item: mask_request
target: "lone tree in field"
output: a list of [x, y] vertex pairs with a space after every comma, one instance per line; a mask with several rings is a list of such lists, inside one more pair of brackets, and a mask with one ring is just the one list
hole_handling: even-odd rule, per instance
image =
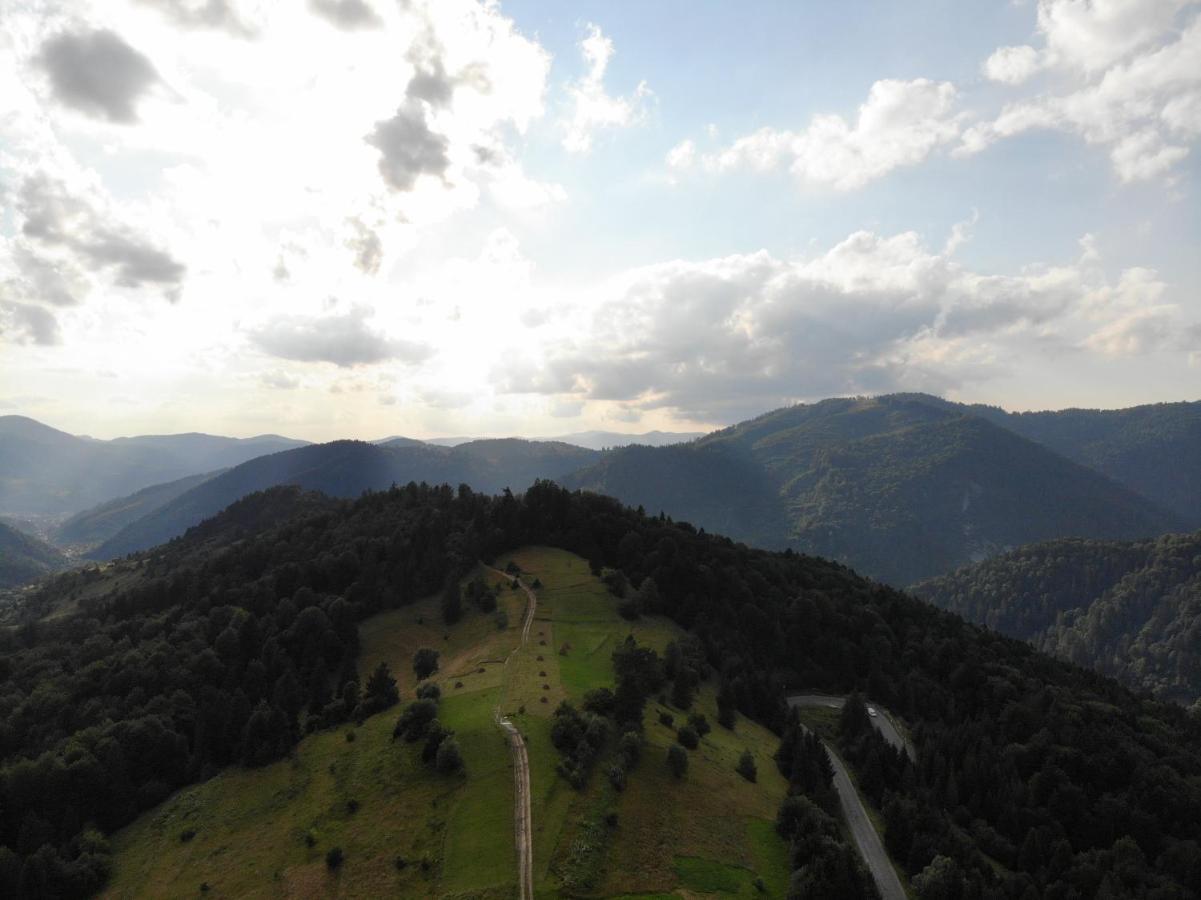
[[464, 767], [464, 763], [459, 745], [456, 739], [452, 737], [447, 737], [439, 744], [436, 755], [436, 766], [439, 772], [446, 774], [451, 774], [461, 771]]
[[394, 706], [399, 700], [399, 693], [395, 679], [391, 675], [390, 670], [386, 662], [381, 661], [368, 680], [365, 693], [361, 705], [363, 714], [368, 715]]
[[677, 779], [682, 779], [688, 769], [688, 754], [684, 747], [677, 743], [673, 743], [668, 749], [666, 759], [668, 768]]
[[753, 757], [749, 750], [744, 750], [740, 757], [736, 767], [736, 771], [747, 780], [752, 783], [757, 781], [757, 768]]
[[439, 651], [429, 648], [420, 648], [413, 656], [413, 668], [416, 675], [419, 680], [429, 677], [438, 670], [439, 662]]

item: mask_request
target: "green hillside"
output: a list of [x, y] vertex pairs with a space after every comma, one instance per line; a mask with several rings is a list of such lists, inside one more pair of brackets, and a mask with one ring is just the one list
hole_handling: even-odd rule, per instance
[[[560, 897], [567, 881], [584, 895], [613, 896], [635, 893], [691, 895], [716, 879], [727, 896], [760, 896], [751, 884], [759, 876], [780, 897], [788, 876], [787, 852], [772, 823], [788, 786], [770, 761], [779, 739], [760, 726], [740, 719], [734, 731], [714, 727], [693, 753], [687, 779], [675, 781], [662, 761], [676, 733], [657, 720], [664, 709], [682, 720], [685, 713], [654, 702], [647, 710], [645, 754], [619, 794], [597, 769], [585, 790], [577, 791], [555, 772], [559, 756], [549, 737], [553, 710], [563, 698], [579, 703], [588, 689], [613, 685], [612, 649], [628, 635], [659, 651], [683, 632], [663, 618], [644, 618], [632, 624], [617, 616], [617, 602], [581, 558], [560, 550], [532, 547], [504, 557], [542, 584], [529, 647], [503, 663], [518, 643], [526, 595], [495, 574], [478, 571], [496, 586], [509, 625], [497, 630], [494, 615], [474, 612], [450, 628], [442, 628], [437, 598], [374, 616], [360, 624], [362, 678], [384, 661], [397, 676], [403, 699], [412, 699], [416, 684], [411, 658], [420, 646], [438, 647], [443, 657], [434, 681], [443, 690], [438, 718], [454, 730], [465, 757], [466, 775], [440, 776], [419, 760], [420, 747], [392, 740], [395, 710], [303, 739], [292, 757], [260, 769], [230, 769], [207, 782], [181, 791], [114, 836], [114, 876], [106, 897], [194, 896], [207, 883], [209, 897], [309, 896], [508, 897], [514, 891], [517, 867], [513, 838], [513, 777], [505, 739], [493, 720], [494, 707], [509, 715], [526, 737], [531, 764], [536, 896]], [[755, 755], [760, 778], [752, 784], [734, 773], [744, 748]], [[716, 722], [716, 700], [711, 689], [702, 692], [692, 709]], [[324, 862], [332, 846], [342, 847], [346, 859], [335, 875]], [[603, 840], [592, 844], [597, 822], [616, 812], [616, 826], [602, 826]]]
[[1032, 545], [916, 586], [914, 592], [933, 603], [1006, 634], [1029, 641], [1043, 650], [1100, 671], [1165, 699], [1191, 704], [1201, 700], [1201, 534], [1169, 534], [1154, 540], [1131, 542], [1064, 540]]

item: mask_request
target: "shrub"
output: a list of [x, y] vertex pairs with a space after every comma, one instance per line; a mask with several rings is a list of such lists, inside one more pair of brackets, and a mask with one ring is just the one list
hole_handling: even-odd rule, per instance
[[748, 781], [753, 783], [757, 781], [757, 768], [753, 757], [749, 750], [744, 750], [739, 759], [736, 769], [737, 772]]
[[393, 738], [402, 737], [408, 742], [413, 742], [425, 736], [430, 725], [436, 718], [437, 712], [437, 705], [432, 699], [420, 699], [409, 704], [399, 718], [393, 732]]
[[497, 629], [502, 631], [508, 628], [509, 624], [509, 621], [507, 613], [504, 609], [497, 609], [495, 613], [495, 620]]
[[352, 798], [348, 800], [346, 805], [348, 813], [352, 815], [357, 812], [360, 806], [359, 801], [356, 799]]
[[332, 847], [327, 853], [325, 859], [327, 867], [331, 870], [337, 870], [342, 864], [344, 860], [344, 855], [343, 850], [339, 847]]
[[185, 843], [190, 841], [196, 836], [196, 830], [193, 828], [187, 828], [180, 833], [180, 842]]
[[316, 835], [310, 830], [305, 833], [304, 840], [307, 847], [311, 848], [315, 846], [317, 842]]
[[736, 722], [736, 715], [733, 707], [723, 707], [719, 709], [718, 717], [718, 721], [721, 726], [728, 730], [733, 730]]
[[677, 743], [674, 743], [668, 748], [666, 758], [667, 766], [669, 770], [677, 779], [682, 779], [688, 769], [688, 755], [684, 747]]
[[704, 715], [699, 713], [693, 713], [688, 720], [689, 725], [695, 730], [699, 737], [704, 737], [711, 732], [711, 727]]
[[674, 717], [671, 713], [664, 711], [660, 711], [659, 718], [660, 723], [668, 727], [672, 727], [674, 723]]
[[614, 789], [618, 791], [623, 791], [626, 784], [626, 769], [619, 763], [613, 765], [609, 770], [608, 774], [609, 780]]
[[677, 734], [678, 743], [689, 749], [696, 749], [699, 744], [699, 737], [694, 729], [689, 725], [685, 725], [678, 729]]
[[640, 758], [642, 743], [640, 735], [632, 731], [624, 733], [620, 740], [619, 745], [619, 750], [625, 762], [626, 768], [633, 768]]
[[353, 743], [356, 739], [356, 733], [352, 730], [348, 730], [345, 735], [345, 738], [348, 743]]
[[416, 691], [416, 697], [419, 699], [426, 699], [436, 701], [440, 700], [441, 694], [440, 688], [436, 683], [428, 682], [419, 686]]

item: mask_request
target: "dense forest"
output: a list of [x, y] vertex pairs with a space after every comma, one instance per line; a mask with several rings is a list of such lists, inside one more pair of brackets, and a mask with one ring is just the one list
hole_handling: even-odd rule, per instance
[[[560, 546], [588, 558], [596, 571], [618, 569], [644, 605], [630, 614], [665, 614], [690, 631], [724, 703], [788, 736], [785, 689], [861, 690], [911, 723], [918, 759], [903, 765], [848, 724], [848, 752], [886, 816], [886, 843], [903, 868], [934, 897], [1201, 897], [1201, 722], [1178, 707], [1137, 698], [1115, 682], [1039, 653], [1026, 644], [988, 632], [830, 562], [795, 554], [758, 551], [598, 496], [538, 483], [523, 495], [484, 496], [469, 489], [408, 485], [345, 502], [280, 489], [247, 498], [190, 535], [120, 567], [107, 594], [93, 584], [82, 610], [4, 632], [0, 673], [0, 895], [83, 896], [102, 886], [109, 866], [104, 836], [176, 789], [231, 764], [258, 765], [288, 753], [300, 734], [378, 709], [356, 666], [357, 622], [369, 614], [437, 591], [481, 560], [527, 543]], [[787, 771], [796, 791], [820, 808], [821, 785], [794, 767]], [[47, 610], [78, 575], [70, 573], [44, 588], [34, 607]], [[793, 829], [795, 864], [804, 871], [806, 844]]]
[[914, 587], [923, 599], [1008, 635], [1030, 641], [1039, 648], [1110, 675], [1161, 698], [1191, 704], [1201, 699], [1201, 534], [1171, 534], [1152, 540], [1128, 542], [1061, 540], [1028, 546]]

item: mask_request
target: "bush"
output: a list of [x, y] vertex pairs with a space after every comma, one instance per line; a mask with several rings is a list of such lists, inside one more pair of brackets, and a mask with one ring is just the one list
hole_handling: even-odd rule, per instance
[[642, 746], [642, 742], [639, 734], [630, 730], [622, 736], [619, 743], [619, 750], [625, 762], [626, 768], [633, 768], [639, 760]]
[[463, 770], [464, 764], [460, 747], [456, 739], [452, 737], [448, 737], [441, 742], [436, 754], [436, 767], [442, 774], [453, 774]]
[[733, 707], [723, 707], [719, 709], [718, 718], [719, 725], [728, 730], [733, 730], [736, 722], [736, 715]]
[[435, 719], [428, 727], [426, 741], [422, 750], [422, 760], [427, 763], [436, 763], [437, 752], [444, 740], [452, 736], [453, 732], [445, 727], [441, 722]]
[[352, 730], [348, 730], [345, 735], [345, 738], [348, 743], [353, 743], [356, 739], [356, 733]]
[[344, 860], [344, 855], [343, 850], [339, 847], [332, 847], [327, 853], [325, 859], [327, 867], [331, 870], [337, 870], [342, 864]]
[[431, 723], [436, 720], [437, 710], [437, 704], [431, 699], [420, 699], [409, 704], [399, 718], [393, 732], [393, 738], [402, 737], [408, 742], [414, 742], [425, 736]]
[[753, 757], [749, 750], [744, 750], [739, 759], [736, 769], [737, 772], [748, 781], [753, 783], [757, 781], [757, 768]]
[[691, 750], [697, 749], [699, 743], [699, 737], [694, 729], [689, 725], [685, 725], [678, 729], [677, 734], [678, 743]]
[[436, 683], [428, 682], [419, 686], [416, 691], [416, 697], [419, 699], [425, 699], [432, 700], [436, 702], [440, 700], [441, 694], [440, 688]]
[[352, 798], [348, 800], [346, 805], [348, 813], [353, 815], [357, 812], [360, 806], [359, 801], [356, 799]]
[[187, 828], [180, 833], [180, 841], [184, 843], [191, 841], [196, 836], [196, 830], [193, 828]]
[[626, 784], [626, 769], [619, 763], [613, 765], [609, 770], [608, 774], [609, 780], [614, 789], [618, 791], [623, 791]]
[[509, 619], [507, 613], [504, 609], [497, 609], [495, 613], [495, 620], [497, 629], [502, 631], [508, 628], [509, 624]]
[[704, 715], [699, 713], [693, 713], [688, 720], [689, 725], [695, 730], [699, 737], [703, 738], [711, 732], [711, 727]]
[[674, 743], [668, 748], [666, 756], [666, 761], [669, 771], [678, 779], [682, 779], [688, 769], [688, 755], [684, 747], [677, 743]]
[[674, 723], [674, 717], [672, 714], [662, 710], [659, 714], [659, 720], [661, 724], [668, 727], [672, 727]]

